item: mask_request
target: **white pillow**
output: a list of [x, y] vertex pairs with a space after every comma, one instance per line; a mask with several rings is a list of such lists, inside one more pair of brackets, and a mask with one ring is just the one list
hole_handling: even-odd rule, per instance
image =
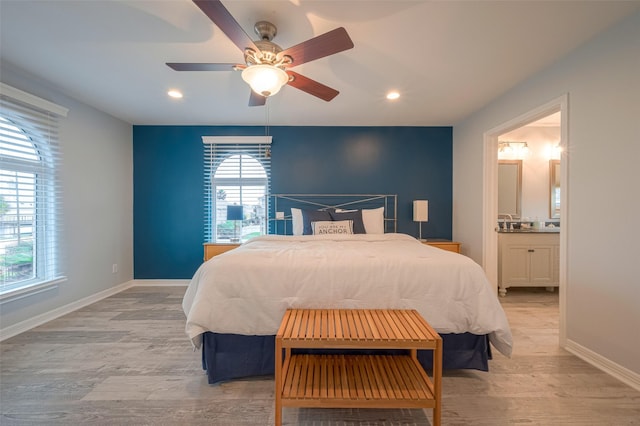
[[292, 232], [294, 236], [303, 235], [303, 221], [302, 210], [297, 208], [291, 208], [292, 226]]
[[373, 209], [362, 209], [362, 216], [366, 234], [385, 234], [384, 217], [384, 207]]
[[344, 235], [349, 234], [353, 234], [353, 220], [345, 220], [341, 221], [317, 221], [311, 222], [312, 227], [313, 231], [313, 235], [337, 235], [339, 234]]

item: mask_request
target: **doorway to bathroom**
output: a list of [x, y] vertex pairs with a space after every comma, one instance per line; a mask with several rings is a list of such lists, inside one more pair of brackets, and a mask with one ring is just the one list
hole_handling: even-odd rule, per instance
[[[484, 134], [483, 263], [487, 275], [503, 297], [510, 285], [498, 288], [503, 273], [511, 274], [506, 282], [512, 286], [553, 287], [558, 286], [559, 298], [559, 334], [561, 343], [565, 339], [566, 281], [567, 221], [567, 183], [568, 169], [566, 152], [568, 144], [567, 120], [568, 96], [565, 95], [490, 130]], [[499, 237], [501, 244], [514, 237], [511, 254], [515, 256], [509, 263], [507, 269], [501, 269]], [[555, 255], [551, 237], [545, 234], [545, 245], [527, 246], [534, 232], [538, 235], [545, 233], [556, 233]], [[500, 187], [509, 189], [507, 196], [499, 197], [499, 169], [502, 163], [513, 181], [500, 183]]]

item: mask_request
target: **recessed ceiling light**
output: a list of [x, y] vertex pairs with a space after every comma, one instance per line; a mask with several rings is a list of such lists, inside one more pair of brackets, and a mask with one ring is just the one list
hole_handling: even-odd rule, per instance
[[386, 98], [389, 100], [395, 100], [399, 98], [400, 96], [399, 92], [395, 91], [391, 91], [387, 93]]
[[180, 91], [176, 90], [169, 90], [167, 93], [170, 97], [178, 99], [183, 97], [183, 95]]

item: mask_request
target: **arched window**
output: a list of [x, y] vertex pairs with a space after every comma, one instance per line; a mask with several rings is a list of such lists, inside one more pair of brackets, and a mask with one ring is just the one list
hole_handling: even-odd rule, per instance
[[58, 211], [60, 200], [58, 186], [56, 181], [58, 156], [57, 137], [57, 119], [49, 112], [36, 109], [4, 96], [0, 100], [0, 297], [3, 298], [55, 283], [60, 276], [58, 245]]
[[[228, 138], [212, 138], [216, 143], [209, 142], [205, 149], [205, 163], [206, 211], [207, 221], [205, 241], [222, 242], [243, 242], [255, 236], [267, 234], [267, 202], [269, 194], [270, 156], [269, 145], [264, 143], [252, 143], [253, 138]], [[230, 143], [239, 139], [243, 139], [243, 143]]]

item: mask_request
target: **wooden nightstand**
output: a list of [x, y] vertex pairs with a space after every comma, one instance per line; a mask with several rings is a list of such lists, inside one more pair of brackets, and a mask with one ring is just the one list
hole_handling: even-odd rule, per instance
[[238, 247], [241, 245], [238, 243], [204, 243], [204, 262], [210, 259], [213, 257], [233, 249]]
[[461, 243], [442, 239], [430, 239], [422, 242], [425, 244], [445, 250], [450, 251], [457, 253], [460, 253], [460, 249]]

